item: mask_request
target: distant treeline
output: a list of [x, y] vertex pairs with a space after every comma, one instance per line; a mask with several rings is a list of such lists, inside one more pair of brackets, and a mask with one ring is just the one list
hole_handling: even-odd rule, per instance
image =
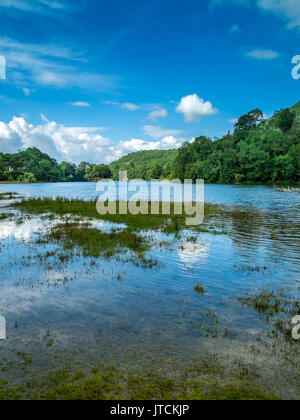
[[66, 162], [59, 163], [54, 159], [50, 157], [36, 148], [30, 148], [24, 151], [14, 154], [6, 154], [0, 153], [0, 181], [35, 182], [76, 182], [91, 181], [98, 178], [109, 178], [113, 175], [108, 165], [96, 165], [85, 162], [83, 162], [78, 165]]
[[224, 138], [213, 140], [204, 136], [196, 138], [194, 142], [186, 143], [178, 150], [154, 151], [143, 151], [130, 154], [109, 165], [101, 164], [97, 165], [83, 162], [78, 165], [65, 162], [60, 163], [34, 147], [15, 154], [6, 154], [0, 153], [0, 181], [37, 182], [90, 181], [100, 178], [109, 178], [118, 179], [120, 171], [128, 171], [128, 179], [143, 179], [147, 180], [156, 179], [203, 179], [207, 182], [217, 183], [294, 182], [300, 182], [300, 103], [292, 107], [276, 112], [273, 117], [265, 120], [262, 111], [258, 109], [253, 110], [239, 118], [235, 125], [233, 134], [229, 132]]
[[127, 170], [130, 179], [141, 178], [146, 180], [163, 178], [172, 179], [203, 179], [207, 182], [216, 183], [223, 183], [280, 182], [300, 182], [300, 103], [292, 107], [276, 112], [272, 118], [264, 120], [262, 110], [256, 109], [239, 118], [235, 125], [233, 134], [229, 132], [223, 138], [215, 140], [202, 136], [197, 138], [191, 143], [185, 143], [179, 150], [163, 151], [146, 151], [131, 154], [110, 165], [114, 177], [117, 178], [119, 170]]

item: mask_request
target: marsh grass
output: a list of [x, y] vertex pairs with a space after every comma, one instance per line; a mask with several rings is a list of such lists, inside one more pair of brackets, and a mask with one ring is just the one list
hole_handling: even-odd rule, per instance
[[4, 213], [0, 214], [0, 221], [6, 220], [8, 219], [12, 219], [15, 215], [12, 213]]
[[8, 192], [6, 193], [0, 193], [0, 200], [9, 200], [14, 199], [18, 194], [16, 193]]
[[[162, 203], [160, 203], [159, 214], [151, 214], [151, 203], [148, 203], [148, 214], [144, 215], [142, 214], [134, 215], [129, 213], [126, 215], [119, 214], [120, 202], [116, 202], [117, 214], [100, 215], [97, 211], [96, 206], [96, 200], [92, 201], [85, 201], [77, 199], [69, 199], [58, 197], [56, 199], [44, 198], [33, 198], [24, 200], [14, 204], [14, 206], [36, 214], [41, 214], [54, 213], [60, 215], [70, 215], [88, 218], [99, 219], [119, 224], [126, 224], [129, 228], [136, 229], [161, 230], [167, 233], [174, 233], [187, 228], [186, 223], [186, 218], [191, 217], [184, 212], [181, 215], [175, 214], [173, 202], [170, 206], [170, 214], [162, 214]], [[205, 203], [205, 216], [221, 215], [225, 212], [228, 216], [232, 216], [234, 212], [232, 209], [226, 210], [219, 206]], [[215, 234], [227, 234], [224, 230], [216, 230], [211, 226], [208, 227], [202, 225], [190, 227], [200, 232]], [[240, 218], [245, 216], [238, 210], [236, 216]]]
[[274, 291], [265, 289], [261, 289], [254, 295], [247, 294], [244, 296], [238, 297], [238, 301], [243, 305], [253, 308], [261, 317], [264, 317], [273, 328], [272, 335], [276, 337], [280, 333], [289, 343], [296, 343], [292, 338], [292, 326], [291, 321], [296, 315], [300, 315], [300, 302], [293, 296], [289, 290], [281, 289]]
[[42, 400], [275, 400], [280, 399], [272, 390], [268, 390], [253, 381], [253, 376], [248, 374], [248, 370], [243, 369], [243, 375], [226, 371], [221, 365], [215, 364], [211, 359], [201, 363], [197, 363], [193, 370], [189, 369], [177, 374], [173, 374], [152, 370], [143, 372], [122, 370], [112, 366], [106, 367], [95, 367], [91, 369], [91, 376], [82, 371], [72, 372], [68, 369], [49, 373], [40, 381], [33, 379], [25, 386], [12, 387], [6, 382], [0, 382], [0, 400], [15, 400], [19, 399]]
[[75, 246], [81, 250], [83, 257], [97, 258], [102, 257], [109, 259], [130, 250], [134, 254], [133, 258], [129, 258], [126, 260], [137, 263], [135, 264], [152, 267], [154, 265], [154, 261], [146, 258], [145, 253], [150, 249], [150, 240], [143, 238], [135, 233], [131, 229], [121, 230], [114, 230], [109, 233], [103, 232], [98, 229], [93, 227], [89, 223], [67, 222], [54, 226], [45, 237], [40, 239], [43, 243], [52, 242], [62, 243], [65, 250], [73, 252]]

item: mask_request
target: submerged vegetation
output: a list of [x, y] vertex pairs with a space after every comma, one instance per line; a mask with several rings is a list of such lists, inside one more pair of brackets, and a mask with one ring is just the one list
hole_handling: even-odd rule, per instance
[[[148, 214], [142, 214], [134, 215], [129, 213], [126, 215], [119, 214], [119, 210], [120, 202], [116, 202], [117, 214], [100, 215], [97, 211], [96, 206], [96, 201], [71, 200], [57, 197], [56, 199], [45, 198], [45, 199], [36, 198], [28, 199], [14, 205], [17, 207], [22, 208], [27, 211], [38, 213], [47, 213], [51, 212], [61, 215], [65, 215], [69, 214], [78, 216], [94, 218], [121, 224], [126, 224], [128, 228], [137, 229], [160, 229], [169, 232], [176, 232], [183, 228], [186, 228], [186, 218], [191, 217], [184, 213], [179, 215], [174, 213], [174, 204], [171, 202], [170, 209], [170, 214], [162, 214], [161, 209], [159, 215], [151, 214], [151, 203], [148, 203]], [[210, 214], [217, 210], [212, 206], [206, 204], [205, 213]]]
[[[1, 240], [1, 252], [8, 260], [3, 262], [2, 273], [16, 285], [31, 289], [36, 297], [40, 288], [47, 287], [47, 295], [41, 305], [45, 311], [58, 308], [58, 315], [51, 324], [44, 320], [36, 322], [34, 335], [26, 336], [28, 329], [23, 328], [27, 317], [9, 320], [12, 347], [1, 361], [0, 400], [12, 399], [53, 400], [134, 400], [139, 399], [154, 400], [269, 400], [289, 397], [296, 398], [299, 381], [295, 376], [298, 360], [294, 353], [284, 360], [284, 366], [279, 366], [283, 359], [277, 358], [280, 348], [289, 353], [291, 348], [298, 350], [297, 343], [291, 339], [291, 319], [300, 312], [300, 305], [287, 290], [264, 290], [239, 297], [237, 312], [253, 316], [257, 323], [245, 332], [242, 316], [236, 327], [232, 308], [226, 300], [216, 299], [216, 281], [211, 283], [206, 267], [209, 246], [217, 245], [219, 251], [224, 245], [232, 243], [237, 247], [253, 245], [247, 259], [240, 258], [226, 265], [227, 253], [222, 261], [223, 266], [212, 274], [227, 272], [229, 282], [260, 278], [271, 275], [274, 267], [268, 260], [254, 260], [252, 252], [256, 250], [255, 240], [263, 238], [272, 249], [274, 238], [270, 238], [270, 229], [274, 229], [277, 238], [288, 233], [289, 239], [298, 228], [297, 222], [275, 218], [276, 228], [271, 222], [272, 214], [245, 208], [205, 204], [205, 224], [188, 231], [185, 222], [186, 215], [176, 215], [171, 204], [171, 215], [101, 215], [97, 213], [96, 201], [31, 198], [8, 205], [16, 210], [9, 214], [6, 206], [0, 217], [3, 221], [15, 217], [14, 225], [31, 219], [32, 226], [25, 226], [29, 233], [14, 251], [10, 235], [9, 241]], [[151, 268], [160, 261], [159, 252], [169, 245], [173, 271], [167, 271], [172, 281], [160, 274], [143, 271], [137, 267]], [[16, 276], [17, 254], [21, 249], [25, 252], [20, 257], [22, 271]], [[176, 282], [178, 270], [186, 271], [184, 281]], [[224, 237], [212, 236], [220, 233], [233, 235]], [[16, 198], [14, 194], [4, 193], [5, 197]], [[291, 379], [288, 390], [283, 385]], [[247, 240], [250, 231], [253, 242]], [[83, 328], [77, 336], [75, 329]], [[120, 225], [109, 225], [101, 220]], [[267, 368], [261, 366], [264, 362], [268, 363]], [[55, 369], [49, 374], [49, 366]], [[61, 295], [59, 288], [65, 288]], [[121, 349], [122, 355], [115, 348]]]
[[292, 320], [295, 316], [300, 315], [300, 302], [295, 296], [294, 298], [289, 290], [281, 289], [273, 291], [274, 290], [261, 289], [255, 294], [251, 295], [247, 294], [238, 298], [238, 300], [241, 304], [252, 308], [256, 311], [270, 323], [273, 329], [272, 334], [273, 336], [279, 333], [283, 335], [283, 336], [288, 342], [296, 344], [296, 343], [292, 338]]
[[148, 261], [145, 257], [145, 253], [149, 248], [149, 241], [136, 234], [129, 229], [118, 231], [115, 230], [109, 233], [102, 232], [98, 229], [93, 227], [89, 223], [67, 222], [58, 225], [52, 228], [49, 234], [46, 235], [44, 239], [39, 239], [39, 242], [46, 241], [52, 241], [62, 243], [66, 251], [74, 251], [75, 246], [81, 250], [84, 257], [97, 258], [101, 256], [105, 258], [112, 258], [125, 251], [128, 250], [135, 254], [139, 263], [151, 267], [154, 263], [153, 259]]
[[14, 387], [4, 381], [0, 382], [0, 400], [30, 399], [35, 400], [276, 400], [280, 399], [272, 389], [268, 390], [253, 381], [253, 374], [244, 366], [234, 371], [226, 370], [215, 357], [211, 357], [196, 363], [193, 367], [173, 375], [152, 370], [142, 373], [122, 370], [114, 367], [93, 367], [89, 375], [82, 371], [72, 372], [68, 369], [53, 372], [46, 375], [42, 381], [33, 379], [25, 386], [18, 386]]
[[[135, 230], [159, 230], [168, 233], [176, 233], [183, 229], [191, 229], [199, 232], [217, 235], [223, 235], [228, 233], [228, 230], [224, 228], [224, 223], [217, 224], [215, 218], [219, 216], [224, 219], [249, 220], [250, 216], [256, 220], [261, 221], [261, 213], [246, 209], [235, 208], [227, 207], [205, 203], [204, 209], [205, 219], [205, 223], [198, 226], [186, 226], [186, 219], [192, 216], [185, 213], [184, 206], [182, 214], [175, 214], [174, 203], [170, 203], [170, 210], [169, 214], [163, 214], [162, 209], [163, 203], [160, 203], [159, 214], [151, 214], [151, 202], [148, 203], [148, 214], [131, 214], [128, 210], [128, 214], [119, 214], [119, 207], [121, 202], [116, 202], [116, 214], [110, 214], [102, 215], [98, 213], [96, 206], [96, 200], [92, 201], [87, 201], [76, 199], [69, 199], [58, 197], [56, 199], [48, 198], [35, 198], [25, 199], [19, 202], [13, 204], [13, 207], [18, 208], [31, 213], [42, 214], [46, 217], [50, 217], [49, 213], [57, 214], [61, 216], [70, 215], [85, 218], [96, 219], [124, 225]], [[122, 202], [123, 206], [129, 204]]]

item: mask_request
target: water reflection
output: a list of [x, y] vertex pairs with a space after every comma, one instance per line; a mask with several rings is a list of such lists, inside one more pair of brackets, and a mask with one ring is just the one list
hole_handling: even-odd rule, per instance
[[[148, 256], [162, 263], [152, 269], [145, 269], [121, 260], [83, 258], [77, 249], [69, 259], [59, 259], [66, 251], [58, 244], [38, 244], [35, 239], [63, 221], [58, 217], [53, 220], [15, 212], [15, 217], [0, 222], [0, 313], [8, 318], [9, 339], [2, 347], [2, 354], [9, 357], [17, 350], [22, 352], [26, 341], [26, 351], [34, 353], [38, 359], [37, 365], [46, 367], [49, 362], [46, 355], [53, 349], [47, 349], [40, 338], [49, 330], [54, 341], [53, 351], [80, 352], [80, 363], [88, 365], [93, 361], [117, 363], [124, 355], [132, 354], [133, 362], [149, 356], [167, 355], [181, 361], [187, 361], [204, 351], [229, 350], [236, 353], [240, 351], [247, 332], [253, 337], [266, 328], [262, 320], [250, 311], [238, 311], [233, 303], [232, 296], [259, 288], [286, 285], [298, 288], [300, 265], [300, 217], [299, 213], [300, 197], [294, 195], [288, 196], [263, 187], [206, 186], [206, 198], [211, 201], [227, 203], [251, 206], [251, 212], [233, 213], [222, 213], [207, 219], [205, 227], [216, 226], [223, 234], [182, 231], [178, 236], [149, 232], [142, 233], [152, 239], [154, 244]], [[71, 197], [95, 198], [95, 184], [45, 184], [19, 186], [0, 186], [0, 192], [11, 190], [37, 196], [49, 196], [66, 195]], [[94, 220], [91, 225], [105, 232], [114, 229], [115, 225]], [[192, 288], [200, 282], [205, 289], [204, 297], [197, 295]], [[213, 320], [206, 313], [216, 313], [219, 320], [218, 326], [209, 324]], [[206, 338], [207, 322], [213, 333]], [[230, 331], [232, 335], [225, 339], [225, 331]], [[211, 337], [218, 331], [218, 339]], [[164, 242], [166, 246], [156, 246]], [[17, 320], [18, 328], [13, 328]], [[118, 225], [119, 230], [126, 227]], [[6, 212], [13, 211], [7, 207]]]

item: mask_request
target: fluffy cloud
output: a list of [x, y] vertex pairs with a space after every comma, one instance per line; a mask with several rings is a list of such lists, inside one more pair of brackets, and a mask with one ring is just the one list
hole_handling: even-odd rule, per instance
[[154, 141], [148, 142], [150, 147], [154, 147], [155, 144], [155, 149], [168, 149], [179, 148], [183, 143], [188, 140], [182, 135], [183, 133], [181, 130], [165, 129], [159, 126], [147, 125], [142, 128], [145, 134], [157, 141], [153, 142]]
[[123, 143], [123, 147], [130, 152], [135, 152], [145, 150], [156, 150], [159, 148], [160, 142], [149, 142], [144, 140], [138, 139], [132, 139], [129, 141], [127, 141]]
[[164, 118], [168, 116], [168, 112], [164, 109], [158, 109], [149, 113], [147, 118], [150, 120], [155, 121], [159, 119], [160, 118]]
[[279, 53], [275, 51], [271, 50], [263, 49], [255, 49], [246, 53], [247, 56], [258, 60], [271, 60], [276, 58], [279, 57]]
[[15, 117], [8, 123], [0, 122], [0, 152], [11, 153], [30, 147], [36, 147], [60, 161], [64, 160], [76, 162], [85, 161], [97, 163], [108, 163], [121, 157], [129, 153], [144, 150], [153, 150], [175, 148], [179, 148], [186, 139], [179, 135], [181, 132], [177, 130], [168, 130], [160, 127], [148, 126], [144, 127], [144, 131], [148, 133], [154, 140], [132, 139], [128, 141], [121, 141], [117, 144], [112, 144], [108, 138], [104, 137], [99, 133], [104, 129], [100, 127], [67, 127], [54, 121], [49, 121], [46, 117], [42, 115], [42, 122], [37, 125], [29, 124], [24, 117]]
[[36, 147], [56, 158], [60, 160], [66, 159], [78, 162], [84, 160], [106, 160], [114, 152], [110, 147], [109, 139], [100, 136], [101, 127], [65, 127], [64, 125], [49, 121], [45, 116], [42, 116], [42, 123], [38, 125], [29, 124], [23, 117], [15, 117], [7, 124], [0, 122], [0, 150], [4, 152], [16, 152], [20, 149], [25, 149], [29, 147]]
[[182, 131], [180, 130], [169, 129], [165, 129], [159, 126], [147, 125], [143, 127], [143, 130], [147, 135], [156, 140], [159, 140], [165, 137], [174, 136], [178, 137], [182, 135]]
[[179, 104], [175, 110], [180, 113], [184, 114], [186, 121], [189, 122], [199, 121], [202, 118], [208, 115], [212, 115], [217, 113], [219, 111], [213, 107], [211, 101], [205, 101], [196, 94], [192, 94], [182, 98]]

